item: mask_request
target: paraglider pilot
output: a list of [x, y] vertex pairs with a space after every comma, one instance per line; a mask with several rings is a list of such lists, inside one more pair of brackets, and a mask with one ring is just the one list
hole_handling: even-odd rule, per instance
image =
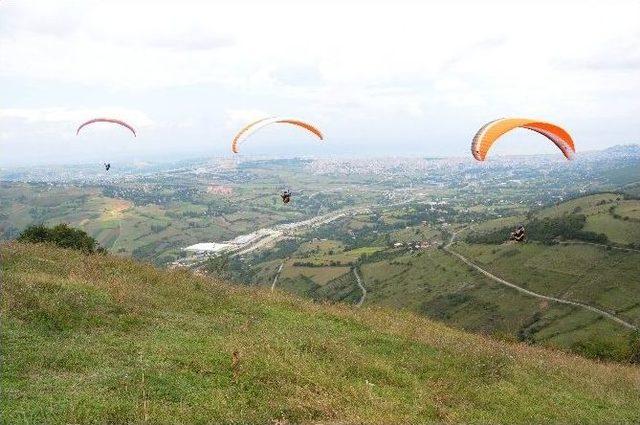
[[110, 163], [105, 163], [104, 166], [105, 166], [105, 170], [108, 172], [111, 167]]
[[525, 230], [524, 225], [520, 224], [519, 224], [513, 232], [511, 232], [509, 239], [510, 240], [518, 242], [523, 242], [525, 239], [526, 233], [525, 235]]
[[281, 197], [284, 204], [289, 203], [291, 195], [291, 191], [289, 190], [285, 190], [281, 195]]

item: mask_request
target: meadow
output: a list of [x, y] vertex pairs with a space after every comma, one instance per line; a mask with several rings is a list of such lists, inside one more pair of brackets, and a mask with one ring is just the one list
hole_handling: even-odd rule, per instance
[[1, 312], [2, 317], [0, 409], [4, 423], [172, 423], [176, 422], [261, 423], [423, 423], [427, 422], [504, 423], [558, 422], [569, 423], [634, 423], [640, 421], [640, 400], [637, 395], [640, 372], [637, 367], [597, 362], [558, 351], [499, 341], [461, 331], [406, 311], [376, 307], [356, 309], [344, 304], [329, 305], [259, 288], [242, 288], [184, 271], [163, 271], [147, 265], [109, 255], [86, 255], [46, 245], [1, 244], [3, 282]]

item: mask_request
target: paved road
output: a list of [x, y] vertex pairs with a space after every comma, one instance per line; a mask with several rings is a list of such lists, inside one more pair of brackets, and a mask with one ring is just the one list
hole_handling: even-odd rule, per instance
[[610, 313], [589, 305], [582, 303], [544, 295], [528, 290], [494, 275], [479, 266], [460, 254], [450, 249], [450, 247], [453, 243], [457, 234], [461, 230], [453, 233], [450, 240], [443, 248], [447, 252], [456, 257], [468, 265], [481, 273], [497, 282], [516, 290], [527, 295], [542, 299], [559, 303], [579, 307], [588, 310], [612, 320], [629, 329], [638, 330], [638, 327], [630, 323], [625, 321]]

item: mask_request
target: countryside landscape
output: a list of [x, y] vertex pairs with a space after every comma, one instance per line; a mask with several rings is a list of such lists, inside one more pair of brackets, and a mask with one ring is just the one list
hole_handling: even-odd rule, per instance
[[[387, 160], [317, 159], [208, 160], [182, 164], [163, 164], [145, 173], [132, 169], [87, 183], [81, 170], [50, 171], [36, 177], [33, 170], [8, 170], [2, 186], [2, 237], [9, 241], [30, 223], [69, 224], [87, 232], [112, 254], [138, 259], [165, 268], [183, 268], [233, 281], [238, 285], [274, 287], [316, 300], [407, 309], [457, 327], [505, 339], [560, 348], [595, 358], [625, 361], [632, 355], [640, 311], [640, 255], [639, 146], [630, 145], [589, 153], [570, 165], [553, 157], [507, 158], [485, 167], [460, 159]], [[448, 251], [459, 253], [497, 276], [539, 294], [586, 304], [617, 316], [632, 326], [623, 326], [592, 311], [530, 296], [505, 286], [469, 267]], [[527, 244], [507, 243], [508, 233], [519, 222], [530, 228]], [[273, 194], [285, 183], [296, 188], [295, 205], [283, 205]], [[224, 241], [240, 240], [239, 248]], [[365, 297], [356, 275], [366, 289]]]
[[267, 424], [271, 425], [512, 424], [640, 424], [640, 134], [637, 117], [640, 106], [640, 1], [601, 2], [506, 0], [255, 1], [145, 0], [29, 0], [0, 2], [0, 424]]

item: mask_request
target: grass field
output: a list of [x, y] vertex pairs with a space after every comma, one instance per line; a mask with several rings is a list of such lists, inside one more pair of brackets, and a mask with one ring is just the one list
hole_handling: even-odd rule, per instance
[[303, 276], [312, 280], [319, 285], [323, 285], [332, 280], [348, 272], [349, 272], [349, 267], [309, 267], [293, 266], [294, 259], [286, 261], [281, 273], [281, 279], [294, 279], [299, 276]]
[[590, 215], [606, 213], [611, 205], [617, 205], [622, 199], [622, 195], [617, 193], [603, 193], [575, 198], [547, 208], [537, 211], [535, 215], [539, 217], [556, 217], [562, 215], [579, 212], [588, 216]]
[[222, 241], [253, 230], [281, 222], [308, 218], [303, 206], [297, 205], [286, 209], [279, 203], [272, 204], [273, 196], [266, 196], [258, 188], [248, 185], [236, 191], [233, 201], [245, 207], [220, 214], [216, 213], [209, 214], [207, 205], [233, 205], [229, 200], [221, 201], [219, 196], [208, 194], [205, 188], [196, 201], [172, 200], [176, 188], [167, 187], [158, 189], [156, 195], [165, 197], [163, 203], [137, 203], [124, 199], [105, 196], [101, 188], [65, 186], [43, 187], [36, 185], [14, 183], [0, 185], [0, 196], [3, 201], [0, 205], [0, 236], [9, 239], [17, 236], [19, 232], [30, 224], [43, 223], [50, 225], [66, 223], [86, 231], [111, 252], [126, 256], [132, 256], [163, 265], [176, 259], [180, 254], [180, 249], [201, 241]]
[[233, 287], [183, 271], [168, 272], [112, 256], [88, 256], [44, 246], [13, 244], [0, 245], [3, 273], [0, 407], [4, 423], [293, 423], [552, 423], [637, 423], [640, 419], [640, 368], [596, 362], [556, 351], [502, 342], [450, 328], [411, 313], [377, 308], [354, 309], [344, 305], [326, 305], [263, 289]]
[[536, 212], [535, 217], [555, 217], [568, 214], [584, 214], [587, 218], [584, 230], [605, 234], [611, 242], [624, 245], [631, 243], [640, 243], [640, 221], [640, 200], [624, 200], [622, 194], [614, 193], [604, 193], [577, 198]]
[[626, 221], [615, 218], [609, 214], [599, 214], [597, 215], [592, 215], [588, 217], [584, 230], [593, 232], [606, 234], [610, 241], [619, 244], [625, 245], [631, 243], [635, 243], [640, 242], [640, 222]]
[[609, 311], [617, 312], [640, 325], [640, 315], [628, 312], [630, 308], [640, 300], [640, 275], [638, 267], [640, 263], [640, 253], [615, 250], [607, 250], [597, 246], [579, 245], [562, 245], [548, 246], [540, 244], [529, 243], [522, 245], [502, 245], [489, 250], [486, 246], [458, 244], [455, 249], [496, 274], [523, 287], [540, 293], [574, 300], [597, 306]]

